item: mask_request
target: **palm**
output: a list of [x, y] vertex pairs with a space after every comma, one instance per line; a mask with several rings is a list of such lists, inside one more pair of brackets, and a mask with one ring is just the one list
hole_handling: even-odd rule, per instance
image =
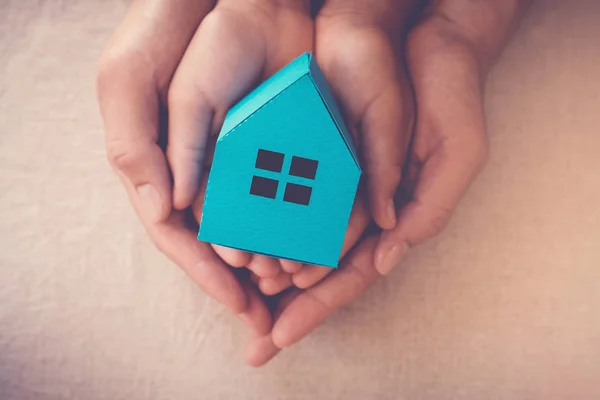
[[[352, 301], [362, 293], [383, 273], [387, 273], [399, 260], [402, 254], [397, 252], [399, 244], [416, 245], [432, 237], [442, 230], [461, 196], [479, 170], [485, 157], [485, 139], [481, 102], [480, 75], [469, 49], [459, 46], [440, 34], [435, 25], [423, 24], [414, 30], [408, 41], [407, 58], [418, 107], [417, 123], [414, 140], [410, 149], [401, 186], [405, 195], [397, 210], [398, 220], [395, 228], [380, 234], [374, 233], [363, 239], [345, 258], [340, 269], [316, 285], [286, 300], [276, 319], [270, 336], [252, 339], [248, 347], [249, 362], [260, 364], [274, 356], [279, 349], [293, 344], [309, 333], [340, 307]], [[353, 65], [348, 59], [344, 66]], [[359, 90], [360, 86], [353, 85], [353, 90]], [[358, 82], [357, 75], [351, 75]]]
[[[193, 137], [192, 151], [199, 150], [203, 152], [209, 147], [229, 108], [259, 82], [267, 78], [303, 52], [312, 50], [313, 38], [313, 22], [306, 8], [299, 5], [295, 7], [260, 7], [243, 2], [235, 7], [219, 6], [205, 18], [180, 65], [174, 80], [173, 97], [179, 97], [182, 104], [188, 103], [190, 94], [179, 94], [187, 91], [189, 87], [201, 87], [201, 93], [191, 93], [196, 99], [218, 103], [217, 107], [207, 108], [203, 115], [197, 112], [204, 108], [192, 101], [193, 107], [175, 107], [178, 113], [197, 116], [192, 123], [196, 131], [205, 131], [204, 137]], [[172, 161], [175, 180], [175, 205], [181, 208], [188, 206], [192, 195], [199, 193], [201, 197], [203, 190], [199, 190], [198, 184], [202, 171], [196, 167], [202, 155], [190, 157], [173, 156]], [[213, 245], [214, 250], [225, 262], [235, 267], [247, 266], [259, 276], [270, 277], [279, 274], [279, 261], [262, 256], [255, 256], [236, 250]], [[194, 202], [194, 211], [199, 221], [202, 203], [201, 198]], [[175, 122], [182, 129], [191, 129]], [[202, 165], [209, 165], [208, 160], [203, 160]], [[182, 177], [178, 190], [178, 175]], [[189, 171], [195, 170], [196, 174], [190, 175]], [[210, 147], [205, 155], [211, 154]], [[178, 127], [174, 126], [172, 131], [177, 131]], [[185, 120], [182, 114], [180, 121]]]
[[[394, 187], [400, 178], [401, 165], [411, 133], [413, 103], [406, 77], [402, 69], [392, 42], [386, 33], [381, 30], [371, 28], [357, 29], [352, 21], [324, 18], [317, 23], [316, 42], [317, 58], [335, 93], [355, 138], [365, 171], [365, 184], [361, 188], [349, 225], [342, 256], [346, 254], [359, 240], [374, 215], [377, 221], [384, 223], [388, 216], [379, 211], [386, 208], [378, 195], [383, 186]], [[317, 266], [308, 266], [293, 275], [293, 283], [300, 288], [308, 288], [331, 273], [333, 269]], [[395, 110], [390, 116], [390, 110]]]

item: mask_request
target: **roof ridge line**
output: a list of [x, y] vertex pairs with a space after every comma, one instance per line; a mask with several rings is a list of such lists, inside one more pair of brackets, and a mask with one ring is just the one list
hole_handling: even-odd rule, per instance
[[268, 101], [263, 104], [252, 113], [242, 120], [236, 125], [227, 131], [224, 135], [219, 137], [217, 141], [224, 139], [230, 135], [234, 131], [237, 129], [256, 114], [264, 108], [270, 103], [280, 96], [286, 91], [288, 90], [301, 79], [307, 75], [311, 74], [308, 72], [299, 77], [274, 96], [269, 99]]

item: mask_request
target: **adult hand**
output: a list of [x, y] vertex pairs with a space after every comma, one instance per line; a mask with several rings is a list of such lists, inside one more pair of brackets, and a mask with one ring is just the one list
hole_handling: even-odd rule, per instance
[[[142, 0], [134, 2], [123, 22], [112, 39], [102, 59], [97, 84], [100, 107], [105, 123], [108, 158], [121, 179], [140, 218], [156, 246], [173, 260], [205, 291], [228, 307], [257, 332], [266, 332], [270, 327], [270, 314], [255, 290], [245, 282], [240, 282], [209, 245], [196, 241], [196, 227], [190, 227], [187, 209], [197, 192], [203, 157], [203, 149], [211, 129], [218, 126], [228, 107], [254, 83], [269, 74], [312, 45], [312, 25], [302, 26], [299, 18], [291, 18], [290, 14], [301, 14], [307, 7], [304, 1], [288, 2], [284, 5], [267, 0], [250, 4], [244, 1], [222, 0], [214, 10], [212, 1], [186, 0]], [[306, 38], [302, 43], [287, 47], [286, 41], [290, 38]], [[162, 149], [168, 141], [167, 157]], [[171, 183], [171, 171], [174, 179], [174, 188]]]
[[417, 102], [417, 123], [402, 184], [407, 200], [400, 203], [395, 229], [368, 236], [344, 259], [341, 267], [321, 282], [303, 291], [297, 290], [284, 296], [274, 316], [275, 322], [270, 335], [252, 337], [247, 347], [246, 359], [252, 365], [262, 365], [276, 355], [280, 349], [292, 345], [311, 332], [338, 309], [356, 299], [382, 274], [387, 274], [401, 259], [409, 247], [420, 243], [436, 235], [443, 229], [460, 198], [484, 163], [487, 153], [482, 97], [482, 83], [487, 70], [526, 7], [523, 2], [473, 2], [459, 0], [455, 2], [437, 2], [427, 16], [410, 34], [407, 40], [407, 59]]

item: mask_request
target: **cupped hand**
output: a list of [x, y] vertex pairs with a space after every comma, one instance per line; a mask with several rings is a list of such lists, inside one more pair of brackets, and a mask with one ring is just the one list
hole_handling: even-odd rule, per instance
[[380, 276], [387, 273], [398, 264], [408, 249], [438, 234], [445, 226], [460, 198], [483, 165], [487, 154], [487, 147], [482, 100], [482, 85], [484, 72], [477, 48], [463, 29], [452, 20], [433, 13], [412, 30], [407, 40], [406, 58], [414, 89], [417, 105], [416, 126], [404, 170], [396, 212], [397, 218], [393, 229], [370, 235], [362, 240], [343, 261], [341, 266], [322, 281], [305, 290], [296, 290], [285, 295], [274, 317], [275, 321], [270, 335], [253, 335], [247, 347], [246, 360], [252, 365], [262, 365], [276, 355], [279, 349], [291, 346], [316, 328], [338, 309], [356, 299]]
[[[312, 51], [314, 27], [310, 12], [310, 3], [306, 0], [272, 1], [221, 0], [211, 12], [207, 15], [192, 39], [176, 72], [169, 90], [169, 144], [167, 148], [167, 156], [173, 175], [173, 204], [175, 209], [183, 209], [190, 206], [199, 193], [203, 173], [210, 160], [205, 159], [212, 153], [215, 138], [230, 107], [255, 86], [305, 51]], [[250, 254], [237, 250], [215, 245], [213, 249], [228, 264], [235, 267], [247, 267], [259, 276], [266, 278], [277, 276], [281, 272], [280, 261], [268, 257]], [[289, 272], [299, 269], [297, 263], [283, 261]]]
[[[364, 172], [363, 185], [349, 225], [342, 256], [354, 246], [372, 219], [382, 228], [392, 229], [396, 224], [396, 212], [394, 202], [394, 195], [401, 179], [403, 165], [413, 128], [414, 118], [414, 104], [409, 81], [401, 57], [402, 45], [401, 40], [408, 13], [415, 1], [392, 2], [386, 1], [344, 0], [329, 0], [322, 7], [316, 19], [315, 51], [317, 60], [329, 83], [355, 139]], [[332, 272], [331, 268], [314, 265], [308, 265], [291, 275], [282, 274], [273, 278], [259, 280], [259, 285], [264, 294], [274, 294], [294, 284], [297, 288], [308, 288]]]
[[[196, 229], [189, 207], [197, 194], [204, 158], [204, 149], [210, 135], [217, 129], [229, 107], [257, 82], [270, 74], [304, 51], [311, 49], [313, 28], [306, 1], [273, 2], [269, 0], [250, 2], [242, 0], [223, 0], [213, 9], [214, 2], [195, 0], [148, 0], [134, 2], [103, 55], [97, 80], [97, 89], [101, 112], [105, 123], [108, 158], [124, 185], [135, 209], [156, 246], [183, 269], [202, 289], [229, 308], [257, 332], [267, 332], [271, 325], [270, 314], [254, 287], [244, 280], [239, 280], [209, 245], [196, 241]], [[239, 263], [247, 255], [224, 251], [225, 257]]]

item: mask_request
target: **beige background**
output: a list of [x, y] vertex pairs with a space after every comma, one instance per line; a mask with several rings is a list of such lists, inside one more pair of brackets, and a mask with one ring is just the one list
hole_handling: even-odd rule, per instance
[[403, 268], [379, 283], [296, 347], [285, 352], [262, 370], [244, 366], [241, 355], [247, 329], [192, 285], [189, 280], [150, 244], [105, 160], [101, 123], [96, 108], [93, 90], [95, 64], [105, 42], [126, 9], [126, 1], [0, 0], [0, 400], [54, 399], [600, 399], [600, 1], [539, 1], [490, 77], [486, 98], [492, 150], [491, 161], [464, 201], [445, 234], [411, 254]]

